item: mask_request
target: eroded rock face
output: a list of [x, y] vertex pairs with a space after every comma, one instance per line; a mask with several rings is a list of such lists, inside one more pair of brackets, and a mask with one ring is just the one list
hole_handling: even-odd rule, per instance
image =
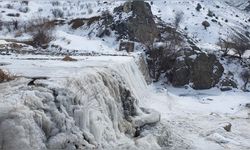
[[[151, 13], [151, 8], [149, 4], [142, 1], [133, 1], [131, 5], [131, 7], [123, 7], [129, 4], [125, 3], [124, 6], [117, 7], [114, 11], [118, 17], [118, 18], [122, 18], [123, 15], [129, 15], [129, 17], [125, 19], [126, 20], [120, 19], [118, 20], [114, 23], [113, 28], [118, 34], [120, 39], [128, 39], [132, 41], [136, 41], [144, 43], [152, 43], [154, 40], [159, 34], [159, 32], [154, 21], [152, 11]], [[127, 9], [123, 9], [125, 8], [129, 8], [129, 10]]]
[[186, 52], [178, 57], [173, 67], [173, 72], [172, 76], [173, 76], [172, 80], [172, 84], [175, 86], [183, 86], [187, 84], [191, 83], [193, 88], [196, 89], [208, 89], [216, 85], [219, 81], [224, 71], [224, 69], [220, 62], [219, 62], [214, 54], [207, 54], [202, 52], [188, 51], [190, 52]]

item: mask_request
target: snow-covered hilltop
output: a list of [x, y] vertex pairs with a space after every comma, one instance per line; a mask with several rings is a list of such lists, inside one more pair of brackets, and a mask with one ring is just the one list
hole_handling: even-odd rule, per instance
[[0, 150], [81, 150], [85, 149], [110, 150], [154, 150], [161, 149], [182, 150], [186, 149], [195, 150], [250, 150], [250, 99], [250, 32], [249, 1], [243, 0], [191, 0], [156, 0], [150, 1], [96, 0], [3, 0], [0, 3]]

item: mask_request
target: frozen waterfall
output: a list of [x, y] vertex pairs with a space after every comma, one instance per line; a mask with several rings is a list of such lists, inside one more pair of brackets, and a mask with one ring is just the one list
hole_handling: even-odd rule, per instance
[[[154, 123], [160, 120], [160, 115], [156, 111], [139, 107], [139, 100], [142, 98], [147, 86], [144, 78], [133, 58], [128, 58], [118, 63], [100, 63], [103, 65], [91, 65], [78, 67], [76, 73], [64, 73], [65, 76], [58, 78], [57, 73], [61, 70], [52, 73], [45, 70], [50, 67], [53, 68], [53, 63], [48, 67], [34, 69], [34, 75], [41, 75], [35, 73], [43, 71], [43, 75], [47, 75], [51, 78], [47, 80], [37, 80], [34, 85], [28, 86], [29, 79], [23, 78], [7, 83], [2, 84], [0, 90], [0, 149], [5, 150], [38, 150], [49, 149], [53, 150], [60, 149], [70, 150], [77, 149], [152, 149], [159, 149], [156, 139], [150, 135], [138, 138], [134, 137], [138, 128], [147, 124]], [[27, 72], [18, 71], [25, 75]], [[15, 70], [10, 65], [10, 70]], [[72, 64], [67, 67], [72, 68]], [[29, 67], [28, 63], [25, 67]]]

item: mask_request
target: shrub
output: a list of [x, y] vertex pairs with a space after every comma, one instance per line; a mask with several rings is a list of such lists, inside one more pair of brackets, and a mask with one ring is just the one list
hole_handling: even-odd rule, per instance
[[18, 13], [8, 13], [7, 16], [12, 17], [19, 17], [21, 15]]
[[91, 8], [88, 9], [88, 14], [92, 14], [93, 13], [93, 9]]
[[231, 38], [232, 43], [231, 47], [232, 47], [236, 55], [237, 54], [241, 60], [242, 56], [245, 52], [247, 50], [250, 48], [250, 41], [247, 39], [238, 35], [231, 35], [230, 40]]
[[19, 26], [19, 24], [17, 20], [14, 20], [12, 21], [13, 27], [14, 30], [18, 30]]
[[206, 30], [210, 25], [211, 24], [207, 21], [203, 21], [202, 24]]
[[199, 2], [196, 7], [196, 10], [199, 11], [200, 11], [201, 7], [202, 8]]
[[32, 33], [33, 38], [32, 45], [33, 46], [37, 48], [39, 47], [44, 49], [47, 48], [49, 43], [54, 39], [52, 35], [52, 31], [51, 30], [47, 30], [42, 28], [38, 29], [37, 30], [37, 31]]
[[180, 24], [183, 19], [183, 14], [185, 13], [181, 12], [177, 12], [175, 15], [174, 25], [177, 30]]
[[2, 30], [3, 24], [2, 20], [1, 19], [1, 14], [0, 17], [0, 32]]
[[42, 12], [43, 10], [44, 9], [40, 8], [39, 7], [38, 12]]
[[0, 83], [8, 81], [13, 80], [15, 77], [8, 72], [6, 71], [2, 71], [4, 70], [0, 69]]
[[220, 48], [223, 53], [222, 57], [223, 56], [227, 56], [230, 49], [231, 41], [230, 43], [229, 38], [224, 39], [220, 38], [219, 39], [219, 40], [217, 44], [219, 47], [220, 45]]
[[24, 26], [24, 31], [25, 33], [29, 33], [33, 38], [32, 41], [28, 41], [25, 43], [34, 46], [32, 47], [39, 48], [47, 48], [49, 43], [54, 39], [52, 32], [55, 26], [55, 22], [47, 20], [48, 19], [41, 18], [37, 18], [39, 19], [34, 19], [26, 24]]
[[5, 7], [8, 9], [13, 9], [14, 8], [13, 5], [9, 4], [8, 3]]
[[62, 10], [60, 9], [53, 9], [51, 10], [54, 17], [57, 18], [63, 18], [64, 14]]
[[210, 10], [208, 10], [208, 12], [207, 16], [212, 17], [214, 16], [214, 13]]
[[67, 55], [61, 60], [66, 61], [77, 61], [77, 59], [75, 59]]
[[29, 1], [28, 0], [24, 0], [20, 3], [23, 5], [28, 5], [29, 3]]
[[20, 6], [19, 11], [23, 13], [27, 13], [29, 10], [29, 8], [27, 7], [21, 7]]
[[52, 6], [59, 6], [60, 4], [60, 2], [58, 1], [53, 1], [51, 2]]
[[238, 35], [231, 35], [225, 39], [221, 39], [220, 37], [218, 44], [217, 42], [217, 45], [220, 46], [222, 53], [223, 51], [223, 56], [226, 56], [230, 50], [233, 50], [234, 51], [236, 55], [238, 55], [241, 60], [243, 54], [244, 54], [246, 50], [250, 49], [250, 42], [249, 40]]

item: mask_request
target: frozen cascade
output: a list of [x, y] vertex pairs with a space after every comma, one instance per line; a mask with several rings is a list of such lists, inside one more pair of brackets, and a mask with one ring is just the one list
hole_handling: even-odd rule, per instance
[[102, 67], [87, 67], [70, 77], [61, 79], [55, 78], [51, 78], [49, 81], [45, 80], [38, 80], [34, 86], [27, 86], [28, 79], [21, 79], [8, 83], [1, 84], [5, 88], [0, 88], [0, 123], [0, 150], [35, 150], [52, 149], [50, 150], [63, 149], [67, 150], [74, 149], [158, 149], [160, 148], [155, 139], [151, 134], [140, 138], [134, 138], [137, 127], [156, 122], [160, 120], [160, 115], [156, 111], [144, 108], [139, 108], [139, 100], [143, 97], [143, 93], [147, 87], [146, 83], [133, 58], [126, 61], [113, 65]]

